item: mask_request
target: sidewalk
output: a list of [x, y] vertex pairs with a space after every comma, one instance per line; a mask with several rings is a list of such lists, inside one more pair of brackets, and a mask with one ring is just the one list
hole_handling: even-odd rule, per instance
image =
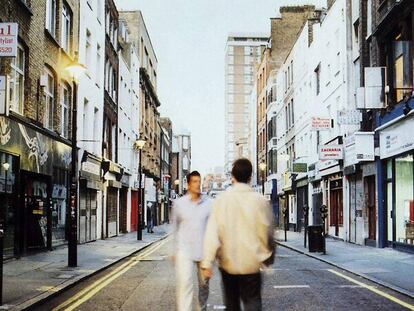
[[124, 235], [104, 240], [99, 240], [86, 244], [78, 245], [78, 267], [70, 269], [67, 265], [67, 246], [58, 248], [50, 252], [44, 252], [29, 256], [23, 257], [17, 260], [12, 260], [4, 264], [3, 305], [0, 309], [13, 310], [21, 310], [30, 306], [54, 294], [107, 267], [132, 254], [167, 236], [169, 229], [169, 225], [163, 225], [154, 228], [155, 234], [149, 234], [143, 230], [143, 240], [138, 242], [136, 239], [136, 232], [132, 232]]
[[304, 247], [304, 238], [303, 233], [292, 232], [288, 232], [287, 242], [284, 242], [284, 231], [278, 230], [276, 233], [276, 242], [278, 244], [320, 260], [355, 274], [379, 284], [397, 291], [414, 298], [414, 254], [405, 253], [388, 248], [384, 249], [357, 245], [330, 238], [326, 239], [326, 255], [319, 253], [310, 253]]

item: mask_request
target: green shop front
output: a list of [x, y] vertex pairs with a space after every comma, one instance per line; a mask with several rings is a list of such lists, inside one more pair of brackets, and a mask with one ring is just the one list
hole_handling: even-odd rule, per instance
[[8, 117], [0, 117], [0, 204], [1, 212], [0, 216], [5, 228], [4, 251], [5, 257], [18, 257], [28, 253], [44, 250], [51, 250], [56, 246], [65, 244], [67, 240], [67, 231], [66, 226], [68, 198], [71, 152], [70, 142], [60, 138], [57, 134], [50, 133], [35, 125], [12, 116]]

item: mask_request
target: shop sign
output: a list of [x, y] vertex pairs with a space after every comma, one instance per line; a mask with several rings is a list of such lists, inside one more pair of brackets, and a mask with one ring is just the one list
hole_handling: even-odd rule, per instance
[[349, 136], [344, 139], [345, 153], [345, 166], [356, 164], [361, 162], [374, 161], [375, 159], [374, 136], [374, 132], [356, 132]]
[[82, 171], [95, 175], [100, 176], [100, 165], [96, 163], [90, 161], [86, 161], [81, 164]]
[[339, 125], [359, 125], [362, 120], [362, 115], [360, 111], [358, 110], [342, 110], [337, 112], [337, 121]]
[[321, 146], [319, 149], [319, 159], [322, 160], [342, 160], [343, 158], [343, 146], [341, 145], [327, 145], [325, 146]]
[[307, 163], [293, 163], [292, 166], [292, 172], [295, 173], [306, 173], [307, 171]]
[[394, 156], [414, 149], [414, 143], [413, 126], [414, 118], [411, 117], [404, 120], [383, 130], [380, 131], [380, 158], [382, 159]]
[[328, 130], [332, 128], [332, 122], [331, 118], [321, 117], [312, 117], [311, 120], [311, 130], [319, 130], [317, 131], [324, 130]]
[[0, 76], [0, 116], [8, 116], [9, 112], [9, 108], [8, 101], [9, 96], [8, 96], [7, 92], [9, 88], [8, 87], [8, 80], [6, 76]]
[[17, 55], [18, 30], [18, 24], [16, 23], [0, 23], [0, 57], [16, 57]]

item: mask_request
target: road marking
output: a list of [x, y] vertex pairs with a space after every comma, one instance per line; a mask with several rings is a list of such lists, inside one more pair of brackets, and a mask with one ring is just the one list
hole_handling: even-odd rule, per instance
[[149, 247], [140, 254], [135, 255], [126, 262], [114, 270], [110, 273], [96, 281], [82, 290], [72, 297], [53, 309], [53, 311], [66, 310], [73, 310], [91, 298], [106, 286], [129, 270], [144, 258], [157, 250], [171, 239], [167, 238]]
[[274, 286], [273, 287], [273, 288], [278, 289], [284, 289], [301, 288], [310, 288], [310, 286], [308, 285], [276, 285]]
[[399, 299], [391, 295], [380, 290], [373, 286], [368, 285], [352, 278], [339, 272], [332, 269], [330, 269], [326, 270], [334, 274], [347, 280], [352, 283], [356, 284], [373, 292], [396, 303], [410, 310], [414, 310], [414, 305], [410, 304]]

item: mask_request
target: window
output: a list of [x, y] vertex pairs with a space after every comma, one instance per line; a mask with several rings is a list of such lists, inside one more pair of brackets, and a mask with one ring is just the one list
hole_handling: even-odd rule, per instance
[[46, 77], [47, 75], [47, 83], [44, 91], [45, 101], [44, 125], [47, 129], [53, 130], [53, 114], [54, 110], [55, 92], [55, 81], [53, 73], [48, 69], [46, 67], [45, 72]]
[[61, 114], [62, 112], [61, 119], [61, 133], [63, 137], [68, 138], [69, 134], [69, 112], [71, 100], [71, 92], [70, 88], [67, 84], [63, 84], [61, 91]]
[[314, 72], [315, 72], [316, 88], [316, 94], [317, 96], [320, 92], [320, 63], [315, 70]]
[[[84, 98], [83, 112], [83, 116], [82, 120], [83, 124], [82, 128], [83, 132], [83, 139], [86, 140], [89, 138], [88, 135], [89, 132], [87, 114], [88, 116], [88, 104], [89, 102], [87, 98]], [[94, 129], [95, 132], [98, 129]]]
[[394, 78], [395, 98], [397, 103], [402, 100], [406, 97], [410, 97], [413, 90], [413, 71], [412, 73], [413, 63], [412, 57], [413, 43], [410, 41], [394, 41]]
[[294, 120], [294, 102], [292, 98], [290, 105], [290, 110], [291, 115], [290, 117], [291, 125], [292, 127], [295, 121]]
[[57, 0], [47, 0], [46, 3], [46, 28], [50, 33], [54, 38], [56, 35], [56, 12], [57, 8], [56, 3]]
[[23, 114], [24, 100], [24, 81], [25, 59], [25, 54], [23, 46], [19, 43], [17, 51], [17, 57], [12, 58], [11, 67], [10, 80], [9, 89], [10, 109], [18, 113]]
[[65, 51], [70, 52], [71, 46], [71, 25], [72, 19], [70, 10], [65, 3], [64, 5], [63, 3], [62, 12], [62, 19], [61, 23], [62, 27], [61, 32], [61, 43], [62, 47]]
[[87, 28], [86, 32], [86, 36], [85, 53], [85, 64], [88, 69], [91, 65], [91, 34], [89, 30]]

